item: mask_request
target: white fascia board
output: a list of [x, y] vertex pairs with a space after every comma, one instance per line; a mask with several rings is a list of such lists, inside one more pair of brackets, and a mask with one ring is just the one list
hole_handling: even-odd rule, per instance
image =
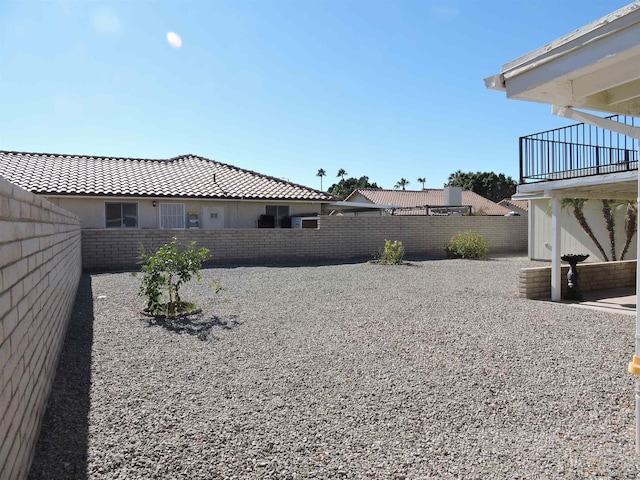
[[[617, 57], [629, 57], [629, 52], [637, 48], [640, 43], [640, 15], [637, 23], [620, 31], [616, 31], [566, 52], [542, 59], [504, 73], [507, 96], [511, 98], [528, 99], [527, 93], [538, 87], [557, 81], [564, 80], [568, 82], [573, 78], [579, 77], [594, 69], [601, 61], [604, 69], [610, 64], [617, 62]], [[573, 89], [568, 89], [566, 104], [573, 104], [574, 96]]]
[[[625, 32], [630, 27], [637, 27], [640, 22], [640, 0], [637, 0], [630, 4], [535, 50], [504, 65], [499, 73], [486, 78], [485, 83], [486, 88], [498, 90], [507, 89], [507, 97], [516, 97], [535, 87], [573, 72], [577, 69], [584, 68], [606, 58], [634, 45], [638, 45], [637, 30]], [[542, 67], [552, 62], [554, 68], [542, 71]], [[564, 57], [570, 57], [568, 62], [559, 61]], [[530, 98], [534, 101], [545, 101], [540, 98]], [[576, 51], [584, 58], [576, 58]], [[526, 75], [536, 69], [535, 75]], [[618, 49], [613, 44], [620, 42]], [[515, 79], [519, 77], [524, 77], [519, 81]]]
[[518, 191], [516, 194], [512, 195], [511, 199], [514, 200], [526, 201], [544, 198], [548, 198], [548, 197], [544, 192], [540, 193], [527, 193]]
[[639, 21], [640, 13], [640, 0], [636, 1], [555, 40], [502, 66], [503, 73], [534, 66], [544, 60], [564, 55], [585, 44], [626, 28]]
[[524, 199], [529, 199], [536, 195], [545, 197], [549, 197], [555, 194], [562, 194], [562, 190], [581, 189], [588, 189], [595, 190], [599, 188], [610, 186], [612, 187], [623, 182], [637, 182], [638, 178], [638, 170], [631, 170], [629, 171], [621, 172], [569, 179], [546, 181], [517, 185], [517, 194], [511, 198]]

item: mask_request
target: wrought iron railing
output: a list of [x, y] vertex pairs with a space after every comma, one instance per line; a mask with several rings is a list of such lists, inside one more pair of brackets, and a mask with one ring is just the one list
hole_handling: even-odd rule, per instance
[[[638, 141], [630, 137], [588, 124], [577, 124], [547, 131], [519, 138], [520, 183], [573, 178], [638, 169]], [[631, 116], [615, 115], [606, 118], [636, 127], [640, 123], [640, 119]]]

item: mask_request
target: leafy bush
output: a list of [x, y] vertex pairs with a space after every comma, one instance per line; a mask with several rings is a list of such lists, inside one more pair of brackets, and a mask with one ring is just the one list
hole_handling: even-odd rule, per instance
[[404, 249], [403, 245], [401, 241], [394, 241], [386, 240], [383, 248], [379, 255], [379, 263], [383, 264], [394, 265], [402, 264], [404, 255]]
[[467, 231], [454, 235], [445, 247], [445, 251], [447, 258], [472, 258], [476, 259], [485, 258], [488, 252], [488, 248], [484, 239], [479, 233], [475, 231], [467, 230]]
[[[142, 277], [142, 284], [139, 291], [139, 295], [146, 297], [147, 303], [146, 312], [153, 315], [165, 315], [171, 317], [183, 313], [187, 313], [196, 309], [194, 304], [183, 302], [179, 294], [180, 287], [195, 276], [198, 282], [201, 278], [200, 271], [203, 262], [210, 258], [209, 250], [205, 248], [195, 250], [195, 242], [191, 242], [181, 251], [178, 247], [178, 240], [174, 237], [170, 243], [164, 245], [153, 255], [147, 254], [141, 246], [140, 251]], [[216, 278], [212, 286], [217, 292], [223, 289]]]

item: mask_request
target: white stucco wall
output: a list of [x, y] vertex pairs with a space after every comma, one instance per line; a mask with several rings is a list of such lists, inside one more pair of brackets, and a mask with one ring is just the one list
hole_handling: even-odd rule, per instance
[[[530, 251], [529, 256], [535, 260], [551, 260], [551, 218], [549, 214], [549, 199], [538, 199], [530, 201], [529, 224]], [[603, 261], [604, 259], [592, 241], [580, 226], [574, 216], [572, 209], [563, 209], [561, 216], [561, 254], [570, 253], [586, 253], [590, 255], [589, 262]], [[600, 200], [590, 200], [585, 204], [584, 214], [596, 237], [611, 260], [609, 239], [602, 213], [602, 204]], [[615, 227], [616, 253], [618, 260], [626, 239], [624, 228], [625, 214], [625, 207], [619, 207], [615, 212]], [[633, 239], [624, 260], [636, 259], [637, 233]]]
[[138, 210], [139, 228], [159, 228], [159, 203], [181, 203], [185, 205], [185, 212], [198, 211], [202, 222], [203, 206], [220, 207], [224, 208], [224, 222], [225, 228], [256, 228], [258, 219], [265, 211], [265, 205], [290, 205], [290, 215], [308, 214], [313, 213], [318, 214], [322, 211], [320, 203], [299, 202], [229, 201], [231, 202], [172, 199], [155, 199], [157, 206], [153, 207], [153, 199], [128, 198], [118, 199], [101, 198], [47, 197], [49, 201], [80, 217], [82, 229], [93, 228], [105, 228], [105, 202], [133, 202], [138, 204]]

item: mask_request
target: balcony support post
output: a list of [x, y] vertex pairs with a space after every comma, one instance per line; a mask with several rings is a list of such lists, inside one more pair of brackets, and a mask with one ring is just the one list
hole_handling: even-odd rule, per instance
[[552, 210], [551, 214], [552, 230], [552, 254], [551, 277], [551, 301], [561, 301], [561, 249], [560, 245], [561, 241], [561, 197], [556, 194], [552, 194]]
[[[636, 307], [636, 320], [635, 343], [635, 352], [628, 368], [629, 372], [638, 376], [636, 380], [636, 389], [635, 400], [636, 406], [635, 411], [636, 415], [635, 422], [635, 431], [636, 453], [640, 455], [640, 310]], [[640, 269], [636, 268], [636, 298], [638, 298], [639, 287], [640, 283]], [[640, 205], [640, 169], [638, 172], [638, 190], [637, 205]], [[640, 242], [637, 242], [637, 261], [640, 261]], [[637, 150], [640, 156], [640, 144]]]

